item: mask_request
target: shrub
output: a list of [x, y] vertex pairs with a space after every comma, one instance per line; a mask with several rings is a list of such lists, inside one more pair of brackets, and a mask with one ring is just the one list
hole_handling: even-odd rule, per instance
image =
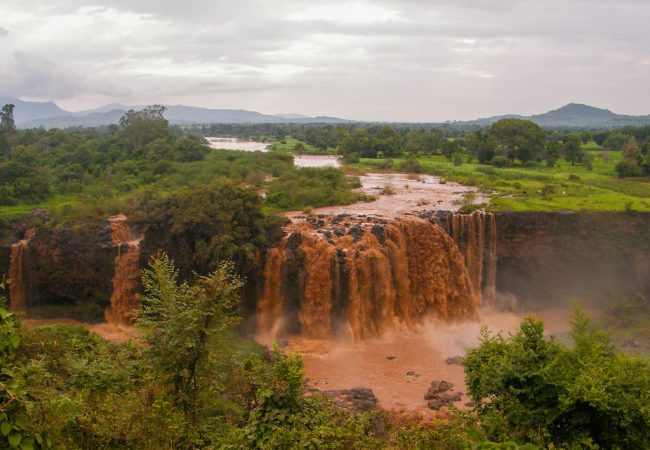
[[634, 177], [641, 176], [641, 170], [637, 164], [638, 163], [628, 159], [619, 161], [616, 165], [615, 168], [619, 178]]
[[410, 156], [409, 157], [409, 158], [403, 163], [402, 168], [408, 172], [418, 173], [422, 173], [422, 168], [420, 162], [416, 159]]
[[494, 156], [496, 157], [492, 158], [491, 162], [493, 166], [501, 168], [506, 166], [508, 162], [506, 158], [503, 156]]
[[497, 172], [495, 168], [491, 166], [483, 165], [479, 165], [475, 170], [482, 173], [489, 175], [496, 175]]
[[647, 363], [629, 357], [616, 351], [606, 334], [591, 325], [582, 311], [578, 309], [572, 321], [573, 348], [569, 348], [551, 338], [545, 338], [543, 322], [529, 315], [522, 323], [519, 332], [506, 338], [499, 334], [493, 335], [483, 328], [479, 347], [469, 350], [464, 360], [467, 386], [476, 407], [482, 427], [490, 439], [498, 441], [513, 440], [532, 443], [545, 447], [578, 448], [587, 444], [591, 448], [644, 448], [650, 440], [650, 416], [647, 412], [650, 407], [650, 368]]
[[350, 153], [348, 153], [344, 155], [342, 159], [345, 164], [354, 164], [359, 163], [360, 159], [358, 153], [354, 152]]

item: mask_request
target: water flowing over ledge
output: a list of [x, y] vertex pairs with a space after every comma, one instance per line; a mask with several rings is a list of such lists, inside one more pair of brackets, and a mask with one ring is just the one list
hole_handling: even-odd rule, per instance
[[[452, 232], [448, 234], [437, 222], [415, 218], [389, 220], [375, 217], [342, 215], [313, 217], [293, 223], [286, 228], [287, 235], [279, 246], [268, 251], [263, 274], [263, 293], [258, 304], [258, 329], [264, 340], [273, 340], [279, 336], [297, 334], [310, 338], [324, 339], [345, 336], [356, 340], [379, 336], [399, 326], [411, 327], [430, 317], [446, 321], [477, 318], [483, 291], [486, 302], [493, 302], [496, 276], [496, 229], [492, 214], [478, 212], [471, 215], [452, 215]], [[483, 281], [484, 264], [487, 275]]]
[[26, 301], [26, 286], [24, 278], [24, 264], [25, 250], [30, 240], [35, 234], [35, 230], [29, 229], [24, 233], [24, 238], [11, 245], [11, 251], [9, 271], [9, 309], [13, 311], [21, 311], [25, 309]]
[[140, 269], [139, 265], [140, 253], [140, 243], [144, 237], [142, 234], [136, 234], [127, 224], [127, 218], [123, 215], [116, 215], [108, 219], [111, 226], [113, 243], [117, 246], [118, 251], [115, 260], [115, 271], [112, 281], [113, 289], [110, 301], [110, 307], [105, 314], [105, 318], [108, 323], [115, 325], [129, 325], [133, 319], [133, 311], [137, 306], [137, 293], [139, 289]]

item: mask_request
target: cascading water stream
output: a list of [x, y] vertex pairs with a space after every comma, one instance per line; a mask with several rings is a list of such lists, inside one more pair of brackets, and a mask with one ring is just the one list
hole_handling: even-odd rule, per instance
[[494, 307], [496, 299], [497, 249], [497, 240], [496, 219], [494, 214], [480, 211], [469, 214], [454, 214], [451, 219], [450, 228], [450, 233], [464, 255], [466, 265], [470, 275], [474, 292], [481, 295], [484, 303]]
[[113, 290], [110, 301], [110, 307], [104, 315], [107, 322], [116, 325], [129, 325], [133, 319], [133, 311], [137, 306], [137, 299], [136, 295], [139, 287], [140, 267], [139, 269], [140, 246], [143, 236], [135, 233], [128, 227], [126, 215], [116, 215], [108, 219], [111, 226], [112, 240], [117, 248], [117, 255], [115, 259], [115, 270], [112, 282]]
[[30, 239], [35, 235], [35, 230], [30, 229], [25, 232], [24, 238], [11, 245], [11, 251], [9, 273], [9, 309], [13, 311], [21, 311], [25, 310], [26, 302], [26, 287], [24, 279], [24, 255]]
[[343, 329], [356, 340], [380, 335], [400, 325], [411, 326], [419, 323], [427, 317], [435, 317], [445, 320], [476, 318], [481, 299], [474, 292], [471, 279], [462, 255], [449, 235], [437, 224], [418, 219], [388, 221], [377, 219], [335, 216], [328, 221], [322, 219], [289, 226], [290, 233], [284, 240], [280, 248], [271, 249], [267, 256], [264, 272], [264, 293], [258, 305], [258, 324], [260, 332], [275, 338], [278, 333], [293, 331], [309, 338], [324, 339], [339, 334]]

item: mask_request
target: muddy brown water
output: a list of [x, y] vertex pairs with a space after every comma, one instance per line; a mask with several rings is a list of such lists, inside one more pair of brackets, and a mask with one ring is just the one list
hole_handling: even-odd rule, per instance
[[[455, 407], [466, 408], [464, 404], [470, 401], [464, 382], [463, 366], [445, 363], [446, 358], [462, 356], [467, 348], [477, 345], [481, 327], [486, 324], [491, 330], [506, 333], [516, 332], [526, 313], [497, 312], [485, 308], [479, 320], [454, 323], [443, 323], [431, 321], [415, 329], [403, 330], [388, 333], [381, 338], [369, 339], [355, 343], [344, 340], [311, 340], [297, 337], [289, 340], [287, 351], [294, 351], [302, 354], [309, 385], [322, 390], [349, 389], [355, 387], [367, 387], [372, 389], [379, 401], [379, 406], [387, 410], [416, 412], [424, 418], [441, 414], [427, 409], [424, 395], [433, 380], [445, 380], [454, 384], [454, 391], [463, 393], [461, 401], [455, 403]], [[547, 335], [566, 333], [570, 328], [570, 310], [558, 308], [537, 311], [533, 313], [545, 321]]]
[[[458, 211], [469, 194], [472, 204], [488, 203], [488, 198], [475, 187], [467, 186], [456, 183], [442, 181], [440, 177], [433, 176], [386, 172], [384, 173], [368, 173], [359, 177], [361, 187], [355, 191], [373, 197], [375, 201], [353, 203], [349, 205], [333, 206], [314, 209], [313, 214], [335, 215], [340, 214], [365, 215], [393, 218], [416, 214], [420, 211], [431, 210], [439, 210]], [[290, 219], [295, 220], [302, 214], [297, 212], [287, 214]]]
[[268, 152], [267, 147], [270, 143], [261, 142], [250, 140], [225, 137], [205, 137], [211, 148], [218, 149], [233, 150], [253, 152], [255, 151]]

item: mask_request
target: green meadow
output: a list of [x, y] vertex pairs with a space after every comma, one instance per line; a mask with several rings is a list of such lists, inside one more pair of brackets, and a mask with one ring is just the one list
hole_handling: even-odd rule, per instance
[[464, 159], [462, 165], [455, 165], [444, 156], [436, 155], [418, 157], [415, 165], [404, 158], [387, 159], [362, 158], [359, 163], [350, 166], [365, 170], [393, 170], [416, 171], [419, 167], [420, 172], [439, 176], [444, 180], [478, 187], [490, 197], [489, 211], [641, 211], [650, 212], [650, 182], [643, 178], [621, 179], [617, 177], [614, 167], [621, 158], [621, 153], [598, 150], [586, 150], [593, 158], [592, 171], [582, 165], [572, 165], [563, 159], [558, 160], [554, 167], [548, 167], [543, 163], [516, 164], [510, 167], [499, 168], [468, 161]]

